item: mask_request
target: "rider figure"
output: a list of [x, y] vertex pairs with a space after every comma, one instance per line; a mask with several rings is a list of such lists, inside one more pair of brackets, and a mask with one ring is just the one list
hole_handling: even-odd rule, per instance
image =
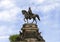
[[28, 12], [31, 17], [33, 15], [32, 12], [32, 11], [30, 7], [29, 8]]

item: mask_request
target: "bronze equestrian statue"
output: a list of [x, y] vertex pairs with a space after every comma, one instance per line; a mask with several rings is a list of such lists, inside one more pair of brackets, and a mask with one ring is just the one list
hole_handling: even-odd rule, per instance
[[37, 25], [36, 16], [40, 22], [40, 18], [39, 15], [32, 13], [32, 11], [30, 7], [29, 8], [28, 13], [26, 10], [22, 10], [22, 14], [25, 16], [24, 20], [26, 23], [25, 19], [26, 19], [28, 24], [28, 18], [29, 20], [33, 19], [32, 23], [35, 21]]

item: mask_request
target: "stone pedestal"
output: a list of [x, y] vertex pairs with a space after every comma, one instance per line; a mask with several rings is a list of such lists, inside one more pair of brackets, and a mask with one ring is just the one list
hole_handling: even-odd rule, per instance
[[22, 28], [21, 27], [22, 32], [20, 32], [20, 36], [19, 39], [21, 39], [17, 42], [45, 42], [45, 41], [41, 35], [41, 32], [40, 34], [38, 28], [36, 24], [24, 24]]

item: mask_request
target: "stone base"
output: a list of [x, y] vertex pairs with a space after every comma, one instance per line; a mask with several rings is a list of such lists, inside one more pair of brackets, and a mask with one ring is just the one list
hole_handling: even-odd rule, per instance
[[[44, 41], [28, 41], [31, 42], [46, 42]], [[26, 41], [17, 41], [20, 42], [28, 42]]]
[[23, 31], [21, 32], [20, 33], [20, 37], [19, 37], [20, 39], [21, 40], [16, 42], [45, 42], [45, 41], [41, 35], [41, 33], [39, 33], [39, 30], [36, 24], [24, 24], [21, 30]]

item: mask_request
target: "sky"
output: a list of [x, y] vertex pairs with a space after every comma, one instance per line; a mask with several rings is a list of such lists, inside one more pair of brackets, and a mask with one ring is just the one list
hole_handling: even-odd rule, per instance
[[29, 7], [31, 7], [33, 13], [38, 14], [40, 17], [41, 21], [38, 21], [37, 19], [37, 23], [39, 30], [39, 32], [43, 32], [41, 34], [43, 37], [45, 41], [46, 42], [60, 42], [60, 0], [0, 0], [0, 42], [10, 42], [9, 39], [9, 37], [10, 35], [19, 34], [19, 30], [20, 32], [23, 25], [25, 22], [23, 21], [24, 17], [25, 16], [23, 16], [21, 11], [24, 10], [28, 10]]

